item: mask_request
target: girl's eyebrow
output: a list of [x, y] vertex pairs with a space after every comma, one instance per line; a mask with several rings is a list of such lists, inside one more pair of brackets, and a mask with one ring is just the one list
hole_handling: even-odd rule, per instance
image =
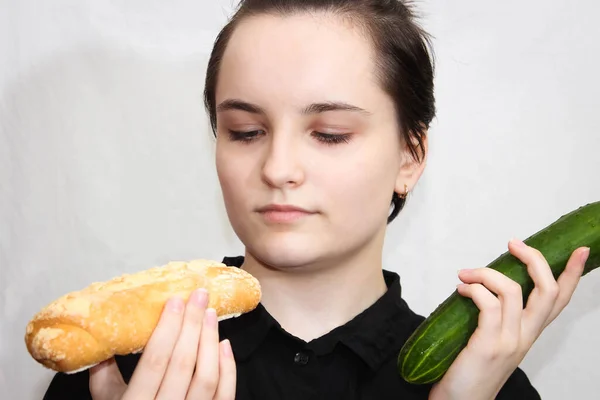
[[[343, 102], [322, 102], [318, 103], [312, 103], [300, 111], [303, 115], [322, 113], [330, 111], [349, 111], [356, 112], [367, 115], [371, 115], [370, 112], [362, 108]], [[216, 107], [217, 112], [222, 112], [232, 110], [244, 111], [248, 113], [266, 115], [264, 109], [257, 105], [238, 99], [226, 99]]]
[[217, 106], [216, 111], [221, 112], [232, 110], [238, 110], [243, 111], [254, 114], [260, 114], [264, 115], [265, 114], [264, 110], [260, 106], [253, 104], [237, 99], [227, 99], [222, 102]]
[[348, 111], [357, 112], [363, 114], [370, 115], [370, 112], [362, 108], [347, 103], [341, 102], [324, 102], [320, 103], [313, 103], [306, 107], [302, 110], [302, 114], [308, 114], [321, 113], [329, 111]]

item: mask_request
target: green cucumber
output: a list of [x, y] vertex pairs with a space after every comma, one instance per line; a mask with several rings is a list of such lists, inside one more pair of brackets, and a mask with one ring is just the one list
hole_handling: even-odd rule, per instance
[[[464, 347], [477, 327], [479, 310], [471, 299], [460, 295], [455, 291], [424, 320], [411, 335], [400, 351], [398, 357], [398, 370], [401, 377], [407, 382], [417, 384], [427, 384], [439, 381]], [[584, 246], [590, 248], [590, 254], [585, 265], [584, 275], [600, 266], [600, 200], [581, 207], [566, 214], [544, 229], [534, 234], [523, 242], [538, 250], [544, 255], [556, 279], [565, 268], [567, 261], [575, 249]], [[535, 286], [524, 264], [507, 251], [487, 266], [504, 274], [521, 285], [524, 305]]]

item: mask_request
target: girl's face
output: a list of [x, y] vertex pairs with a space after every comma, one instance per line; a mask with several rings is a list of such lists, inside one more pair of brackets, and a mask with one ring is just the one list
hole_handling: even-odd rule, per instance
[[223, 57], [216, 91], [217, 127], [216, 165], [227, 211], [233, 228], [252, 256], [276, 269], [327, 263], [367, 251], [380, 251], [393, 192], [404, 193], [404, 184], [411, 188], [417, 180], [423, 165], [412, 164], [403, 151], [393, 101], [381, 89], [376, 79], [371, 44], [362, 33], [343, 20], [324, 15], [298, 15], [289, 17], [262, 16], [246, 19], [236, 28]]

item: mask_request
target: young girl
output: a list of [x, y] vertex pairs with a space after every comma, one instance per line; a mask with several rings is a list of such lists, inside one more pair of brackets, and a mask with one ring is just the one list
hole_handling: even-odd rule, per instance
[[387, 223], [394, 219], [424, 169], [427, 152], [427, 129], [434, 115], [433, 70], [425, 33], [417, 26], [408, 7], [397, 0], [246, 0], [217, 39], [207, 69], [205, 100], [216, 137], [216, 165], [229, 219], [245, 248], [244, 256], [223, 259], [225, 263], [245, 269], [261, 280], [263, 300], [257, 309], [238, 318], [217, 323], [214, 310], [206, 309], [207, 294], [199, 289], [186, 304], [180, 299], [170, 300], [143, 355], [122, 356], [75, 375], [56, 374], [45, 399], [262, 399], [540, 399], [519, 364], [540, 333], [564, 309], [577, 285], [589, 249], [577, 249], [557, 283], [540, 253], [517, 240], [510, 241], [508, 250], [526, 264], [536, 286], [527, 305], [522, 304], [520, 286], [502, 275], [487, 268], [461, 271], [459, 293], [472, 299], [481, 311], [477, 331], [440, 382], [433, 385], [410, 385], [401, 379], [395, 366], [399, 349], [424, 317], [414, 314], [403, 300], [398, 275], [382, 268], [382, 252]]

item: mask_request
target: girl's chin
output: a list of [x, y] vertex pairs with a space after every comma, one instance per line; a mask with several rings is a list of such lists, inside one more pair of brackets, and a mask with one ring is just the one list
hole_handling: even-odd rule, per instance
[[249, 249], [255, 259], [256, 258], [261, 263], [276, 269], [288, 269], [305, 267], [315, 263], [320, 259], [320, 252], [313, 248], [312, 250], [298, 249], [284, 249], [286, 248], [272, 249], [259, 248], [257, 249]]
[[261, 263], [276, 269], [284, 269], [301, 268], [320, 263], [327, 258], [331, 257], [331, 249], [327, 248], [327, 240], [324, 238], [319, 238], [319, 235], [313, 235], [316, 237], [310, 239], [298, 237], [294, 238], [288, 237], [271, 238], [260, 240], [252, 240], [246, 247], [248, 252]]

